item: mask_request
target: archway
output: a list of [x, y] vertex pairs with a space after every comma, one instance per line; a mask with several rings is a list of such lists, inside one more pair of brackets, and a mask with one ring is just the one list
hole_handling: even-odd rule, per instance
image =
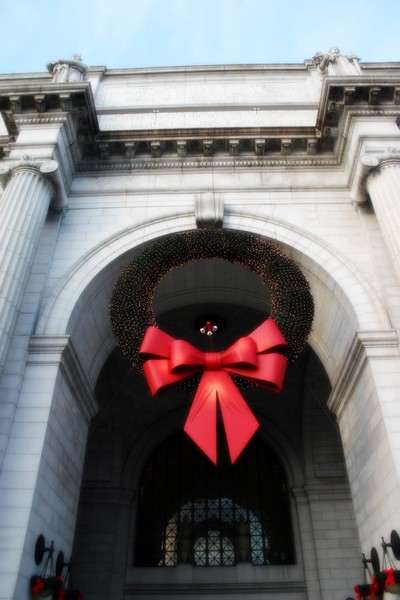
[[[304, 236], [300, 230], [288, 229], [277, 223], [273, 239], [302, 269], [309, 281], [316, 303], [316, 318], [310, 340], [312, 362], [318, 362], [318, 356], [331, 382], [335, 382], [344, 363], [343, 348], [350, 348], [358, 329], [375, 330], [379, 333], [388, 329], [388, 323], [385, 313], [365, 282], [361, 282], [354, 270], [330, 250], [328, 246], [320, 241]], [[113, 336], [108, 321], [104, 317], [108, 311], [108, 303], [111, 291], [123, 266], [136, 254], [137, 246], [121, 255], [121, 248], [127, 248], [127, 239], [132, 240], [132, 231], [128, 230], [122, 244], [124, 236], [110, 240], [74, 269], [60, 285], [57, 295], [48, 305], [39, 324], [39, 330], [46, 334], [63, 331], [69, 334], [88, 379], [93, 387], [113, 346]], [[254, 219], [252, 229], [266, 231], [267, 225]], [[312, 461], [311, 472], [316, 469], [317, 477], [325, 471], [320, 465], [317, 469], [318, 461]], [[177, 409], [186, 402], [183, 398], [175, 397], [173, 407]], [[132, 490], [128, 493], [123, 485], [126, 503], [131, 503], [133, 499]], [[324, 400], [322, 404], [326, 408], [326, 378], [324, 374], [325, 384], [321, 383]], [[316, 428], [319, 443], [323, 442], [325, 430]], [[333, 454], [337, 458], [340, 453], [336, 438]], [[186, 283], [184, 289], [185, 294], [190, 287]], [[140, 390], [140, 385], [136, 382], [134, 388]], [[342, 493], [348, 500], [348, 490]], [[118, 578], [113, 586], [122, 583]], [[256, 300], [250, 308], [255, 309]], [[313, 369], [307, 364], [304, 369]], [[142, 393], [147, 394], [142, 384]], [[309, 447], [311, 454], [316, 450]], [[343, 469], [338, 471], [343, 477]], [[118, 512], [114, 517], [119, 520]], [[253, 298], [259, 298], [255, 292]], [[172, 300], [172, 309], [176, 306]]]
[[[105, 598], [137, 595], [143, 586], [154, 592], [154, 577], [160, 590], [167, 584], [160, 573], [138, 572], [132, 561], [137, 496], [141, 469], [152, 448], [169, 433], [181, 428], [187, 408], [187, 397], [184, 391], [173, 391], [158, 400], [151, 399], [142, 377], [131, 372], [124, 358], [116, 350], [105, 366], [98, 381], [98, 398], [102, 409], [94, 423], [88, 448], [86, 476], [90, 483], [84, 483], [75, 555], [84, 565], [80, 548], [93, 546], [90, 554], [95, 559], [91, 566]], [[289, 577], [278, 566], [263, 575], [263, 582], [272, 586], [295, 586], [296, 593], [302, 594], [309, 581], [316, 577], [317, 553], [313, 567], [303, 564], [304, 545], [314, 526], [309, 501], [304, 502], [300, 511], [296, 506], [302, 496], [305, 481], [317, 480], [321, 476], [332, 484], [332, 468], [335, 481], [329, 488], [347, 497], [341, 499], [351, 514], [351, 505], [337, 427], [327, 413], [326, 404], [330, 389], [328, 379], [314, 352], [309, 348], [289, 372], [282, 397], [275, 398], [258, 390], [250, 390], [247, 396], [262, 421], [267, 440], [271, 429], [275, 432], [270, 441], [277, 447], [290, 475], [292, 512], [296, 530], [296, 564], [290, 567]], [[255, 281], [245, 278], [241, 268], [235, 265], [232, 272], [222, 261], [206, 261], [201, 264], [183, 266], [183, 272], [170, 273], [156, 299], [162, 316], [178, 330], [188, 324], [193, 336], [201, 336], [192, 326], [200, 313], [208, 309], [203, 300], [213, 290], [211, 303], [230, 324], [236, 323], [235, 337], [242, 326], [249, 326], [251, 315], [257, 322], [257, 315], [266, 303]], [[108, 562], [102, 562], [97, 553], [103, 535], [110, 541]], [[209, 585], [221, 585], [215, 570], [207, 574]], [[82, 528], [88, 530], [87, 518], [93, 522], [89, 538], [82, 538]], [[329, 448], [330, 461], [321, 458], [320, 447]], [[177, 595], [181, 593], [179, 575], [174, 574], [174, 584]], [[223, 283], [224, 273], [231, 284], [226, 288]], [[249, 593], [255, 590], [253, 583], [247, 585]], [[200, 591], [192, 579], [193, 591]], [[303, 458], [299, 461], [293, 459], [297, 455]], [[304, 510], [308, 515], [308, 523], [304, 516]], [[231, 294], [232, 280], [235, 293]], [[288, 453], [289, 445], [295, 448]]]

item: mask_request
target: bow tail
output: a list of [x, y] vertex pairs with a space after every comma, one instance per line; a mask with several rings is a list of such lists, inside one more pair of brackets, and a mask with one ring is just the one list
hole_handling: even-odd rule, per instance
[[217, 463], [217, 398], [219, 401], [231, 460], [233, 464], [260, 425], [257, 421], [238, 390], [227, 373], [221, 372], [206, 371], [203, 374], [185, 425], [184, 430], [208, 457], [212, 462]]
[[223, 372], [223, 380], [218, 388], [218, 396], [231, 460], [232, 464], [234, 463], [259, 427], [259, 424], [246, 403], [243, 397], [227, 373]]
[[210, 371], [203, 374], [185, 424], [184, 430], [199, 447], [210, 459], [215, 464], [217, 464], [217, 431], [216, 427], [217, 421], [216, 411], [217, 401], [216, 382]]

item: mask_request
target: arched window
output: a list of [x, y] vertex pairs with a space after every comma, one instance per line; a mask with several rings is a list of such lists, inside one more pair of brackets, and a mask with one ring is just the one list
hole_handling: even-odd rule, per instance
[[293, 548], [292, 531], [286, 482], [283, 470], [274, 454], [256, 435], [233, 466], [230, 462], [223, 433], [219, 432], [218, 463], [216, 467], [182, 432], [173, 436], [160, 446], [151, 458], [143, 472], [140, 489], [135, 550], [135, 565], [140, 566], [174, 566], [180, 563], [188, 563], [198, 566], [231, 566], [239, 562], [250, 562], [255, 565], [293, 564]]

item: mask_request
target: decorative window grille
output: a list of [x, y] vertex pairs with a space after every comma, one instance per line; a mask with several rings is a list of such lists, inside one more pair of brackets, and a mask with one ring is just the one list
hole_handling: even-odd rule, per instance
[[184, 562], [199, 566], [232, 566], [240, 562], [250, 562], [255, 565], [293, 564], [293, 540], [287, 489], [284, 471], [274, 454], [256, 435], [233, 466], [230, 462], [223, 433], [219, 431], [218, 463], [217, 467], [182, 433], [174, 435], [159, 447], [149, 461], [142, 475], [137, 521], [137, 532], [135, 548], [135, 565], [140, 566], [150, 566], [171, 567]]

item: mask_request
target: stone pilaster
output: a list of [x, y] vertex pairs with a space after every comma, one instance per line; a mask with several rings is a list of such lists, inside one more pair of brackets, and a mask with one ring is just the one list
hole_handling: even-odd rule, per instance
[[383, 159], [376, 168], [371, 170], [368, 175], [366, 181], [367, 190], [372, 202], [376, 216], [386, 243], [390, 251], [399, 281], [400, 281], [400, 157]]
[[53, 194], [53, 186], [46, 174], [50, 174], [58, 168], [56, 161], [38, 162], [26, 157], [19, 162], [3, 166], [0, 170], [0, 175], [8, 179], [4, 192], [0, 200], [0, 379], [3, 372], [8, 350], [21, 304], [27, 281], [39, 238]]
[[319, 600], [321, 597], [321, 590], [318, 571], [318, 565], [314, 538], [313, 534], [309, 500], [304, 488], [292, 488], [291, 494], [295, 501], [297, 508], [302, 553], [304, 568], [304, 574], [307, 587], [307, 600]]

